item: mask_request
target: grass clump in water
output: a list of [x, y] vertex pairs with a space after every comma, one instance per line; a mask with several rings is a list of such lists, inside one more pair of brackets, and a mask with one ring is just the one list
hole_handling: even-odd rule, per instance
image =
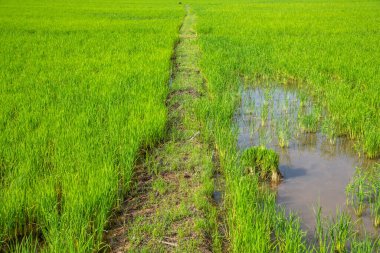
[[241, 158], [241, 162], [245, 170], [249, 173], [254, 173], [259, 175], [262, 180], [269, 180], [269, 179], [273, 182], [278, 182], [281, 180], [282, 176], [279, 170], [279, 158], [278, 154], [274, 151], [263, 147], [250, 147], [243, 152]]
[[318, 125], [320, 120], [321, 114], [320, 110], [316, 109], [314, 109], [311, 113], [307, 114], [304, 115], [304, 114], [299, 115], [300, 128], [302, 132], [309, 133], [313, 133], [317, 132], [318, 129]]

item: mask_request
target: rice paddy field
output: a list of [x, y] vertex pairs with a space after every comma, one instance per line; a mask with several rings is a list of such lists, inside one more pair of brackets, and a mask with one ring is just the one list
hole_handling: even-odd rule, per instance
[[[379, 252], [380, 198], [380, 1], [319, 0], [301, 1], [205, 0], [101, 1], [1, 0], [0, 9], [0, 252], [324, 252]], [[335, 208], [335, 204], [342, 204], [333, 214], [324, 211]], [[306, 223], [312, 215], [313, 225]]]
[[173, 4], [162, 2], [131, 3], [120, 1], [74, 1], [70, 2], [48, 1], [2, 1], [0, 5], [0, 33], [1, 47], [0, 76], [1, 143], [0, 237], [3, 244], [16, 239], [23, 245], [34, 247], [36, 237], [43, 240], [43, 248], [51, 252], [94, 251], [101, 250], [103, 230], [111, 210], [128, 190], [135, 160], [141, 148], [149, 146], [162, 137], [165, 129], [167, 110], [164, 103], [167, 93], [172, 51], [183, 14], [183, 9]]

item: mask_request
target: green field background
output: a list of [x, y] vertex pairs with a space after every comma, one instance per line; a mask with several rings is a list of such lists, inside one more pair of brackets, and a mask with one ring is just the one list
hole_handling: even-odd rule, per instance
[[[165, 105], [171, 71], [171, 58], [181, 22], [185, 14], [184, 5], [174, 1], [155, 0], [151, 1], [35, 1], [0, 0], [0, 241], [4, 246], [16, 238], [22, 238], [16, 245], [32, 251], [36, 245], [35, 238], [43, 240], [44, 250], [51, 252], [80, 252], [97, 251], [104, 248], [103, 233], [113, 207], [117, 206], [128, 191], [133, 173], [133, 165], [141, 150], [152, 146], [165, 135], [167, 112]], [[284, 84], [296, 83], [310, 94], [317, 103], [326, 109], [329, 131], [334, 136], [347, 136], [355, 141], [357, 152], [374, 158], [380, 154], [380, 1], [238, 1], [188, 1], [197, 15], [197, 32], [202, 53], [201, 68], [206, 80], [207, 93], [198, 112], [206, 128], [203, 137], [213, 143], [221, 159], [221, 165], [226, 172], [227, 192], [229, 202], [228, 221], [231, 252], [268, 252], [272, 250], [270, 234], [274, 220], [270, 215], [276, 213], [274, 197], [263, 197], [257, 190], [257, 182], [241, 176], [237, 160], [238, 154], [232, 119], [239, 99], [238, 92], [243, 80], [270, 80]], [[295, 231], [295, 240], [300, 239], [297, 223], [282, 223]], [[296, 240], [295, 245], [282, 246], [287, 250], [303, 249], [304, 245]], [[292, 235], [283, 233], [282, 238]]]

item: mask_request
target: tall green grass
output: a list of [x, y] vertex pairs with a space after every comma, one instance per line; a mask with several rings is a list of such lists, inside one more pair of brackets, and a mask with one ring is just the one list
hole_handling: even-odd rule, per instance
[[171, 64], [170, 60], [184, 11], [177, 2], [159, 1], [140, 1], [136, 3], [121, 1], [25, 1], [7, 0], [0, 2], [0, 207], [0, 248], [6, 249], [18, 238], [25, 237], [16, 248], [24, 246], [33, 248], [36, 240], [42, 241], [42, 249], [51, 252], [83, 252], [96, 251], [103, 247], [102, 238], [105, 226], [111, 210], [126, 193], [133, 173], [132, 167], [141, 147], [151, 146], [164, 135], [167, 113], [165, 105]]

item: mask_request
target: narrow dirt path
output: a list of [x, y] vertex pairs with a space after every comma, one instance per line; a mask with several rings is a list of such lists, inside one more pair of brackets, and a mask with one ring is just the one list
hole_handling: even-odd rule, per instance
[[106, 236], [112, 252], [138, 251], [153, 252], [173, 251], [178, 252], [201, 252], [220, 251], [220, 240], [218, 235], [217, 212], [212, 200], [212, 196], [214, 188], [212, 155], [207, 144], [202, 142], [200, 121], [196, 117], [197, 106], [203, 92], [203, 79], [198, 64], [200, 52], [197, 42], [197, 34], [194, 29], [196, 17], [189, 7], [185, 7], [187, 12], [180, 30], [180, 39], [175, 49], [173, 63], [173, 80], [170, 93], [167, 99], [168, 113], [168, 128], [167, 139], [157, 147], [148, 152], [144, 160], [136, 168], [135, 185], [117, 217], [111, 223], [111, 227]]

